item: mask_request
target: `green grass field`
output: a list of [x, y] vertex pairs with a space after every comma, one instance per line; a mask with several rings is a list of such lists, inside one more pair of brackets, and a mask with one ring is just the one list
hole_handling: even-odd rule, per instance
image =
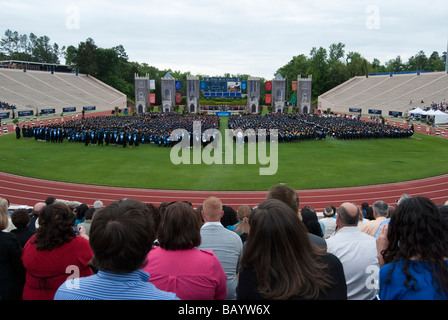
[[260, 175], [258, 169], [269, 166], [259, 164], [251, 165], [246, 163], [240, 165], [172, 164], [170, 158], [171, 149], [146, 144], [131, 148], [124, 148], [112, 145], [95, 147], [77, 143], [54, 144], [43, 142], [37, 142], [33, 139], [16, 139], [14, 134], [0, 136], [0, 171], [33, 177], [59, 181], [111, 186], [163, 189], [192, 190], [266, 190], [274, 184], [286, 183], [296, 189], [312, 189], [367, 185], [411, 180], [444, 174], [448, 173], [448, 140], [417, 134], [409, 139], [356, 140], [344, 141], [328, 138], [323, 141], [304, 141], [293, 143], [282, 143], [278, 145], [278, 172], [274, 175]]

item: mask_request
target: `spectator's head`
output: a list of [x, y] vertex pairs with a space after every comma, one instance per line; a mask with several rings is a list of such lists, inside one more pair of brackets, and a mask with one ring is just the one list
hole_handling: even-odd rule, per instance
[[363, 202], [361, 206], [362, 211], [363, 210], [365, 210], [369, 207], [369, 203], [365, 202]]
[[103, 202], [99, 200], [98, 200], [94, 202], [94, 206], [93, 207], [95, 211], [96, 211], [102, 208], [103, 206]]
[[302, 218], [302, 221], [305, 225], [309, 233], [322, 237], [323, 235], [323, 231], [318, 221], [318, 219], [317, 215], [315, 211], [312, 207], [308, 206], [304, 206], [306, 207], [302, 208], [300, 214]]
[[225, 227], [236, 224], [238, 221], [237, 214], [233, 208], [229, 206], [223, 205], [223, 215], [221, 219], [221, 224]]
[[80, 220], [84, 218], [86, 213], [89, 209], [88, 205], [84, 204], [80, 204], [75, 210], [74, 212], [76, 213], [76, 219], [78, 219]]
[[222, 217], [224, 213], [223, 209], [222, 202], [219, 198], [212, 196], [204, 200], [203, 204], [202, 215], [205, 222], [220, 222]]
[[448, 255], [448, 236], [446, 226], [441, 213], [437, 207], [430, 199], [423, 197], [413, 197], [404, 201], [398, 205], [390, 221], [388, 229], [388, 235], [389, 244], [383, 255], [386, 262], [396, 261], [400, 259], [410, 260], [417, 258], [421, 261], [427, 261], [433, 263], [437, 261], [442, 262], [446, 271], [446, 264], [444, 260]]
[[200, 226], [195, 212], [191, 205], [183, 202], [175, 202], [167, 207], [166, 211], [161, 221], [158, 233], [158, 238], [160, 245], [160, 247], [166, 250], [182, 250], [191, 249], [200, 245], [201, 241], [200, 230]]
[[319, 259], [324, 252], [316, 246], [312, 245], [305, 227], [293, 209], [282, 201], [275, 199], [268, 199], [259, 204], [254, 210], [250, 219], [250, 232], [241, 262], [242, 267], [252, 267], [259, 280], [259, 292], [265, 299], [286, 299], [294, 295], [302, 296], [306, 299], [316, 298], [320, 291], [328, 287], [331, 282], [325, 270], [326, 266], [321, 264]]
[[17, 229], [19, 229], [27, 227], [30, 222], [30, 216], [28, 210], [24, 209], [15, 209], [11, 215], [11, 221]]
[[239, 220], [243, 220], [244, 218], [248, 218], [252, 211], [251, 207], [247, 205], [241, 205], [240, 207], [239, 205], [237, 212], [237, 216]]
[[268, 191], [268, 193], [266, 199], [276, 199], [282, 201], [288, 205], [291, 209], [292, 208], [297, 215], [299, 212], [299, 197], [296, 191], [292, 188], [286, 185], [276, 185], [271, 187]]
[[38, 221], [40, 226], [36, 230], [36, 234], [35, 241], [37, 250], [51, 250], [60, 247], [65, 243], [70, 242], [76, 235], [74, 228], [75, 217], [67, 205], [61, 202], [57, 202], [48, 206], [47, 206], [40, 212]]
[[360, 216], [360, 212], [359, 207], [352, 203], [343, 203], [337, 210], [337, 223], [340, 228], [347, 226], [357, 226], [359, 221]]
[[45, 201], [45, 204], [48, 206], [54, 203], [56, 200], [55, 198], [50, 196], [51, 197], [47, 197]]
[[92, 220], [94, 215], [95, 211], [93, 208], [89, 208], [85, 213], [84, 217], [86, 221], [88, 220]]
[[238, 218], [241, 222], [235, 227], [234, 231], [237, 232], [245, 233], [249, 233], [250, 227], [249, 219], [252, 212], [252, 210], [249, 206], [245, 205], [241, 205], [238, 209], [237, 214]]
[[389, 208], [389, 205], [385, 202], [380, 200], [375, 202], [372, 207], [373, 209], [375, 219], [378, 217], [387, 217]]
[[155, 232], [153, 219], [147, 207], [144, 203], [135, 200], [127, 199], [116, 201], [105, 207], [95, 212], [90, 231], [90, 244], [94, 254], [94, 264], [98, 269], [118, 273], [130, 273], [145, 266], [146, 256], [151, 249], [155, 238]]
[[402, 201], [403, 201], [407, 199], [410, 199], [411, 197], [410, 195], [406, 194], [402, 194], [402, 195], [396, 202], [398, 206]]
[[46, 205], [44, 202], [39, 202], [35, 204], [33, 208], [32, 214], [38, 216], [40, 212]]
[[9, 225], [9, 219], [8, 206], [8, 202], [6, 199], [2, 198], [0, 198], [0, 232], [3, 230], [7, 229]]
[[393, 214], [395, 210], [395, 208], [396, 207], [392, 206], [389, 205], [388, 207], [388, 211], [387, 218], [391, 218], [391, 217]]
[[323, 212], [324, 217], [329, 218], [334, 217], [335, 213], [336, 215], [336, 210], [334, 206], [330, 205], [328, 206], [326, 206]]

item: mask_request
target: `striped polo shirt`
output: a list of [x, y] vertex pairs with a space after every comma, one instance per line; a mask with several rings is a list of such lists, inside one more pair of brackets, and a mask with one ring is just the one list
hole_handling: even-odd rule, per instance
[[159, 290], [153, 284], [148, 282], [150, 276], [147, 272], [140, 270], [125, 274], [109, 272], [100, 270], [97, 274], [87, 277], [72, 279], [65, 281], [58, 289], [53, 300], [180, 300], [174, 293]]

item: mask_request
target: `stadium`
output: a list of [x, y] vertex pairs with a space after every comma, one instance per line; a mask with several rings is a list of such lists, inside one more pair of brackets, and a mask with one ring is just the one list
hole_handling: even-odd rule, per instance
[[[446, 246], [448, 242], [448, 57], [435, 51], [429, 58], [421, 51], [404, 64], [399, 56], [383, 65], [376, 59], [371, 63], [356, 52], [346, 54], [342, 42], [330, 46], [329, 52], [314, 46], [309, 55], [295, 56], [269, 78], [254, 74], [210, 74], [174, 71], [169, 64], [183, 59], [179, 43], [174, 50], [166, 40], [150, 47], [143, 38], [139, 46], [162, 52], [180, 50], [174, 59], [169, 55], [163, 58], [163, 68], [131, 61], [122, 45], [106, 49], [96, 44], [91, 37], [75, 46], [51, 45], [48, 37], [29, 36], [7, 30], [0, 41], [0, 300], [394, 300], [395, 299], [446, 299], [448, 295]], [[229, 69], [239, 65], [243, 50], [236, 48], [245, 23], [234, 28], [228, 24], [203, 38], [201, 70], [213, 70], [209, 48], [216, 41], [235, 48], [219, 51], [220, 62]], [[66, 29], [79, 31], [79, 6], [68, 7]], [[175, 316], [220, 310], [187, 307], [168, 308]], [[365, 25], [369, 31], [379, 29], [374, 5]], [[263, 311], [279, 313], [278, 305], [265, 306]], [[120, 31], [110, 25], [110, 33], [120, 39]], [[163, 26], [150, 33], [165, 33]], [[170, 13], [179, 12], [170, 4]]]
[[[65, 123], [76, 122], [82, 123], [82, 118], [95, 119], [110, 116], [118, 110], [130, 117], [131, 109], [126, 108], [126, 96], [91, 76], [83, 74], [57, 71], [51, 66], [7, 61], [0, 70], [1, 82], [0, 100], [6, 105], [14, 105], [14, 109], [3, 108], [2, 133], [14, 133], [16, 125], [10, 121], [17, 116], [19, 128], [32, 128], [51, 127], [58, 128]], [[443, 123], [436, 126], [428, 126], [425, 121], [409, 120], [414, 108], [427, 106], [424, 101], [431, 102], [431, 105], [443, 105], [445, 101], [444, 94], [448, 88], [448, 76], [446, 72], [376, 75], [365, 77], [355, 77], [320, 96], [314, 116], [319, 117], [331, 109], [333, 119], [359, 119], [366, 125], [386, 119], [387, 124], [401, 130], [413, 127], [413, 132], [445, 140], [448, 135]], [[162, 79], [160, 90], [163, 100], [159, 113], [149, 113], [151, 118], [160, 117], [160, 123], [166, 123], [175, 114], [176, 119], [198, 116], [214, 118], [226, 123], [231, 119], [251, 119], [244, 125], [238, 123], [240, 129], [255, 128], [254, 119], [268, 119], [267, 106], [260, 104], [260, 78], [206, 78], [200, 82], [198, 77], [189, 77], [186, 84], [189, 107], [174, 110], [179, 104], [181, 83], [168, 73]], [[249, 178], [254, 181], [249, 188], [227, 182], [221, 187], [212, 187], [207, 194], [225, 191], [227, 204], [235, 208], [244, 203], [255, 206], [266, 193], [270, 185], [285, 183], [300, 189], [300, 194], [310, 194], [310, 198], [304, 197], [302, 201], [303, 206], [310, 205], [320, 212], [336, 197], [341, 202], [348, 200], [356, 203], [374, 201], [371, 197], [360, 198], [359, 192], [368, 194], [361, 187], [377, 183], [385, 189], [381, 195], [392, 203], [404, 193], [420, 194], [422, 186], [407, 190], [383, 183], [398, 183], [405, 186], [408, 180], [430, 179], [447, 173], [444, 163], [437, 167], [436, 174], [419, 172], [403, 166], [404, 171], [413, 173], [390, 178], [358, 180], [351, 185], [342, 181], [313, 184], [306, 180], [307, 175], [301, 171], [286, 171], [286, 177], [276, 177], [262, 181], [256, 176]], [[20, 176], [8, 176], [4, 181], [19, 179], [24, 179], [21, 172], [27, 172], [31, 178], [45, 178], [44, 184], [50, 184], [50, 180], [80, 183], [78, 189], [86, 188], [82, 196], [74, 197], [62, 192], [60, 187], [54, 186], [57, 198], [84, 202], [90, 204], [99, 199], [109, 204], [115, 198], [100, 196], [109, 193], [106, 188], [95, 197], [89, 185], [100, 184], [110, 187], [124, 188], [138, 186], [144, 190], [132, 189], [125, 197], [133, 197], [144, 193], [157, 204], [174, 201], [179, 195], [180, 188], [196, 206], [200, 205], [204, 194], [211, 185], [206, 184], [183, 183], [161, 184], [156, 181], [130, 184], [122, 181], [94, 180], [87, 178], [95, 174], [86, 172], [84, 178], [71, 180], [67, 174], [59, 173], [59, 178], [28, 168], [24, 170], [22, 165], [2, 171]], [[299, 123], [314, 121], [310, 116], [312, 77], [304, 78], [299, 74], [293, 85], [295, 92], [304, 97], [294, 113], [287, 107], [285, 79], [279, 74], [271, 81], [267, 81], [265, 102], [270, 102], [271, 118], [282, 114], [289, 118], [279, 118], [275, 122], [263, 123], [264, 129], [280, 128], [287, 121], [295, 121], [296, 131]], [[151, 78], [135, 75], [136, 117], [142, 117], [151, 106], [150, 94], [158, 92], [151, 85]], [[6, 182], [1, 192], [16, 206], [31, 206], [43, 198], [48, 191], [27, 193], [18, 185], [14, 189]], [[221, 98], [240, 98], [243, 92], [251, 97], [245, 106], [220, 105], [209, 108], [199, 104], [201, 96]], [[165, 164], [153, 163], [165, 176], [162, 180], [171, 181], [191, 170], [187, 165], [182, 168], [170, 166], [166, 151], [149, 148], [151, 152], [165, 153]], [[433, 185], [425, 194], [443, 204], [446, 196], [446, 186]], [[280, 134], [281, 139], [295, 141], [287, 147], [295, 149], [304, 138], [303, 127], [298, 139], [287, 131]], [[166, 144], [166, 140], [154, 140], [153, 136], [140, 134], [139, 141], [143, 140], [150, 145]], [[215, 164], [215, 180], [223, 180], [219, 172], [231, 170]], [[325, 132], [326, 141], [335, 140], [335, 132]], [[33, 140], [34, 146], [38, 140], [37, 133], [21, 140]], [[201, 171], [208, 172], [203, 166], [196, 173], [196, 180], [202, 180]], [[170, 130], [185, 128], [185, 123], [176, 123]], [[65, 134], [63, 141], [75, 141], [75, 137]], [[117, 137], [111, 137], [111, 143], [123, 144]], [[247, 193], [242, 200], [236, 200], [237, 194]], [[342, 173], [352, 169], [348, 163], [347, 168], [339, 168]], [[117, 176], [126, 176], [126, 172], [114, 171]], [[174, 179], [170, 178], [170, 169], [177, 175]], [[53, 145], [54, 152], [64, 152]], [[281, 161], [279, 174], [285, 170]], [[286, 144], [279, 143], [280, 153]], [[295, 179], [287, 178], [288, 175], [297, 175]], [[339, 199], [336, 194], [343, 194], [345, 198]], [[136, 137], [128, 140], [129, 147]], [[70, 150], [70, 152], [85, 152], [82, 150]], [[234, 177], [238, 182], [239, 170]], [[201, 133], [213, 126], [204, 127]], [[193, 141], [191, 128], [188, 133]], [[39, 141], [44, 141], [46, 137], [39, 137]], [[8, 153], [14, 154], [14, 146]], [[302, 180], [303, 184], [297, 184], [296, 180]], [[343, 189], [346, 187], [355, 187], [358, 189]], [[303, 152], [318, 152], [312, 149]], [[213, 127], [219, 131], [219, 124]], [[90, 140], [89, 145], [98, 142]], [[287, 157], [297, 157], [287, 153]], [[316, 137], [307, 133], [307, 137]], [[12, 158], [9, 162], [18, 162]], [[56, 163], [52, 163], [50, 167], [55, 167]], [[73, 188], [69, 183], [66, 188]], [[343, 126], [339, 121], [338, 128]]]

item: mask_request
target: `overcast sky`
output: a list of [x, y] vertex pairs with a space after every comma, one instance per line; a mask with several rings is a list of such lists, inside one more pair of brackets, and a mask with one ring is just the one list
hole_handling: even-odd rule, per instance
[[169, 69], [206, 75], [245, 74], [271, 79], [279, 68], [286, 64], [295, 56], [302, 54], [309, 56], [312, 48], [321, 46], [328, 49], [331, 43], [343, 42], [347, 53], [351, 51], [359, 52], [371, 62], [376, 57], [383, 63], [400, 55], [404, 61], [422, 50], [429, 56], [435, 50], [441, 54], [447, 49], [448, 31], [448, 1], [356, 0], [323, 0], [319, 1], [285, 0], [152, 0], [145, 1], [87, 0], [75, 1], [56, 0], [38, 1], [26, 0], [0, 1], [0, 31], [2, 37], [6, 28], [24, 34], [34, 33], [39, 36], [46, 35], [60, 46], [77, 45], [91, 36], [99, 47], [106, 48], [123, 45], [131, 61], [144, 62], [161, 69]]

